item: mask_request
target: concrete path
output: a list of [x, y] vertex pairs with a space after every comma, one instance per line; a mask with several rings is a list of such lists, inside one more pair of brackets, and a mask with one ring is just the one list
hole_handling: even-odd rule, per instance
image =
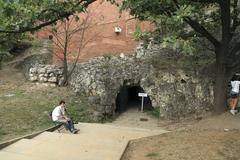
[[[111, 123], [109, 123], [110, 125], [123, 126], [138, 128], [152, 129], [152, 130], [156, 129], [158, 130], [163, 128], [163, 124], [160, 123], [163, 121], [158, 119], [158, 118], [150, 116], [147, 112], [145, 112], [141, 113], [136, 107], [131, 107], [125, 112], [120, 114], [118, 118], [114, 121]], [[144, 120], [141, 120], [142, 119]]]
[[112, 125], [98, 124], [80, 123], [75, 126], [81, 130], [78, 134], [63, 133], [51, 132], [45, 132], [34, 138], [30, 140], [28, 139], [23, 139], [19, 141], [0, 151], [0, 160], [65, 160], [120, 160], [122, 155], [127, 147], [129, 140], [136, 139], [149, 136], [158, 135], [168, 131], [162, 130], [155, 130], [134, 128], [113, 126]]

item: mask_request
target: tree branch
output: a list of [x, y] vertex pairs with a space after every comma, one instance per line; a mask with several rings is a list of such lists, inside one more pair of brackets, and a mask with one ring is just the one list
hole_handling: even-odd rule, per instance
[[233, 52], [232, 50], [232, 54], [228, 55], [227, 59], [228, 61], [228, 66], [227, 64], [228, 70], [232, 70], [238, 68], [240, 68], [239, 64], [240, 62], [240, 57], [239, 53], [240, 49], [239, 45], [240, 47], [240, 43], [239, 41], [238, 46], [235, 47], [235, 51]]
[[39, 24], [36, 26], [32, 27], [28, 27], [22, 28], [19, 30], [1, 30], [0, 28], [0, 33], [17, 33], [32, 32], [40, 29], [44, 27], [52, 24], [56, 22], [61, 19], [66, 18], [67, 18], [75, 13], [75, 8], [79, 6], [80, 5], [81, 5], [85, 8], [89, 6], [92, 3], [96, 1], [97, 0], [83, 0], [79, 1], [75, 6], [74, 5], [72, 11], [68, 12], [61, 13], [60, 11], [59, 15], [55, 18], [46, 22], [43, 22]]
[[[210, 32], [209, 32], [201, 25], [195, 20], [193, 20], [189, 17], [186, 17], [182, 19], [193, 28], [193, 29], [204, 37], [208, 39], [214, 46], [216, 48], [218, 48], [220, 46], [220, 42], [214, 37], [212, 36]], [[191, 1], [198, 2], [203, 2], [214, 3], [219, 2], [219, 0], [193, 0]], [[180, 8], [179, 5], [178, 0], [173, 0], [173, 1], [178, 9]]]
[[190, 25], [193, 29], [204, 37], [208, 39], [214, 46], [216, 48], [218, 48], [221, 44], [216, 38], [211, 35], [211, 33], [210, 33], [201, 25], [196, 21], [191, 19], [190, 17], [186, 17], [185, 19], [184, 17], [184, 21]]
[[68, 13], [63, 15], [62, 15], [50, 21], [46, 22], [44, 22], [34, 27], [28, 28], [30, 27], [23, 28], [19, 30], [0, 30], [0, 33], [17, 33], [32, 32], [38, 30], [46, 26], [50, 25], [54, 23], [60, 19], [62, 18], [66, 18], [70, 16], [72, 14]]
[[231, 31], [231, 17], [230, 4], [230, 0], [225, 0], [220, 3], [221, 12], [221, 16], [222, 30], [222, 45], [228, 46], [228, 45], [232, 38]]
[[221, 1], [217, 0], [191, 0], [192, 2], [205, 3], [209, 3], [207, 4], [212, 3], [219, 3]]
[[240, 42], [238, 42], [237, 44], [236, 42], [235, 48], [234, 46], [230, 53], [230, 55], [233, 55], [239, 51], [240, 51]]
[[239, 16], [239, 12], [237, 10], [238, 4], [238, 0], [234, 0], [233, 9], [233, 19], [232, 17], [233, 21], [231, 29], [231, 32], [232, 36], [238, 26], [240, 25], [240, 21], [238, 17]]
[[58, 46], [62, 46], [60, 47], [64, 48], [64, 45], [62, 43], [63, 40], [60, 35], [53, 31], [49, 31], [51, 30], [48, 31], [55, 37], [56, 41], [54, 39], [53, 42], [55, 43], [60, 45]]
[[82, 50], [82, 47], [83, 49], [85, 45], [83, 44], [85, 33], [86, 30], [82, 30], [81, 36], [80, 43], [78, 50], [78, 52], [77, 56], [73, 65], [73, 67], [70, 72], [69, 72], [67, 76], [70, 77], [72, 74], [75, 68], [80, 56], [80, 54]]

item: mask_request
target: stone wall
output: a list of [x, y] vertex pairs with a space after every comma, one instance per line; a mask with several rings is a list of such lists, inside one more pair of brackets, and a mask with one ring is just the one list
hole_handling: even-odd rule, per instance
[[59, 85], [60, 87], [63, 83], [63, 68], [55, 65], [35, 65], [29, 69], [29, 76], [28, 76], [30, 81], [35, 82], [39, 82], [46, 85], [53, 86], [53, 87]]
[[95, 112], [94, 114], [97, 119], [107, 115], [113, 115], [116, 108], [116, 98], [122, 86], [141, 86], [149, 96], [153, 107], [159, 109], [161, 117], [169, 119], [178, 119], [189, 116], [203, 114], [212, 109], [213, 103], [213, 85], [212, 78], [203, 74], [203, 70], [199, 68], [180, 68], [173, 65], [161, 65], [161, 61], [165, 62], [165, 59], [171, 57], [174, 53], [171, 51], [164, 50], [154, 46], [150, 47], [146, 50], [140, 47], [136, 50], [136, 54], [133, 56], [124, 56], [123, 54], [119, 57], [111, 56], [99, 57], [77, 65], [75, 71], [70, 80], [70, 84], [74, 91], [79, 94], [83, 94], [89, 96], [89, 100], [95, 108]]
[[[69, 83], [74, 92], [80, 95], [84, 95], [89, 97], [89, 101], [95, 108], [94, 116], [96, 120], [103, 118], [105, 116], [111, 116], [115, 114], [116, 104], [116, 99], [120, 91], [124, 87], [130, 87], [139, 86], [148, 94], [152, 104], [152, 106], [160, 111], [160, 117], [168, 119], [178, 119], [186, 117], [204, 114], [212, 109], [213, 103], [213, 77], [206, 68], [190, 67], [186, 68], [177, 66], [174, 60], [176, 60], [175, 53], [170, 50], [165, 50], [155, 45], [150, 45], [147, 50], [141, 47], [137, 48], [135, 55], [125, 57], [123, 53], [119, 56], [108, 56], [95, 58], [85, 62], [77, 64], [76, 68], [71, 77]], [[54, 65], [41, 65], [37, 64], [29, 69], [29, 77], [30, 81], [37, 82], [52, 86], [61, 85], [63, 78], [63, 69]], [[173, 58], [170, 62], [166, 63], [170, 58]]]

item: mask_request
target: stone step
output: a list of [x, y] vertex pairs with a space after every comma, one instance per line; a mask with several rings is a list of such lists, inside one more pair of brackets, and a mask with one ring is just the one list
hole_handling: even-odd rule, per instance
[[[3, 151], [0, 151], [0, 159], [3, 160], [42, 160], [44, 159], [42, 158], [33, 156], [20, 154], [16, 153], [12, 153]], [[52, 159], [48, 159], [46, 157], [44, 160], [50, 160]]]
[[100, 129], [110, 128], [113, 129], [121, 129], [134, 131], [147, 132], [152, 131], [154, 132], [165, 131], [167, 130], [159, 129], [149, 129], [145, 128], [131, 127], [122, 126], [110, 124], [93, 123], [88, 123], [79, 122], [79, 123], [75, 125], [77, 126], [81, 126], [85, 128], [86, 127], [93, 127], [93, 126]]
[[169, 131], [158, 129], [160, 130], [156, 130], [137, 128], [125, 127], [110, 125], [106, 124], [90, 123], [79, 123], [75, 125], [75, 127], [80, 129], [79, 135], [85, 135], [92, 136], [96, 135], [99, 137], [103, 137], [107, 136], [108, 138], [117, 139], [123, 140], [123, 139], [127, 140], [131, 140], [145, 137], [157, 135], [164, 133], [166, 133]]
[[[15, 153], [27, 156], [33, 156], [45, 159], [58, 160], [77, 160], [81, 159], [88, 160], [107, 160], [105, 159], [114, 160], [118, 160], [121, 158], [122, 154], [125, 149], [127, 145], [127, 141], [121, 143], [120, 145], [116, 145], [116, 143], [100, 144], [94, 144], [94, 140], [90, 143], [85, 145], [80, 143], [74, 142], [76, 143], [70, 143], [68, 142], [64, 143], [64, 141], [48, 141], [50, 142], [39, 140], [35, 140], [21, 139], [23, 140], [19, 141], [12, 145], [8, 147], [3, 149], [2, 151], [6, 152]], [[16, 159], [11, 159], [14, 160]]]
[[[122, 155], [127, 147], [129, 140], [145, 137], [157, 135], [168, 132], [164, 130], [157, 130], [123, 127], [103, 124], [89, 123], [80, 123], [76, 124], [76, 128], [79, 128], [80, 130], [78, 134], [72, 134], [68, 132], [64, 133], [52, 132], [45, 132], [30, 140], [28, 139], [23, 139], [7, 147], [0, 151], [0, 160], [7, 157], [8, 153], [10, 158], [5, 160], [29, 160], [40, 160], [38, 159], [47, 160], [111, 160], [120, 160]], [[24, 157], [33, 157], [28, 159], [24, 159]], [[14, 155], [19, 155], [19, 158]]]
[[110, 138], [109, 137], [105, 135], [105, 137], [99, 137], [96, 135], [92, 136], [87, 134], [68, 134], [52, 132], [45, 132], [32, 139], [34, 140], [51, 143], [53, 142], [53, 143], [57, 142], [59, 143], [63, 143], [67, 145], [80, 145], [87, 148], [88, 147], [92, 149], [100, 147], [100, 148], [111, 149], [121, 149], [124, 147], [120, 147], [123, 145], [124, 146], [127, 144], [128, 140], [119, 138], [120, 139], [116, 139]]

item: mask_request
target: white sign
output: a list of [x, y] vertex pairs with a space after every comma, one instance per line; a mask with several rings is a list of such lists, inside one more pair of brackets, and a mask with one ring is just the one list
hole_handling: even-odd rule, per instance
[[147, 97], [147, 94], [145, 93], [138, 93], [138, 96], [141, 97], [142, 97], [141, 110], [142, 113], [143, 111], [143, 107], [144, 101], [144, 97]]
[[147, 94], [145, 93], [138, 93], [138, 96], [141, 97], [147, 97]]

